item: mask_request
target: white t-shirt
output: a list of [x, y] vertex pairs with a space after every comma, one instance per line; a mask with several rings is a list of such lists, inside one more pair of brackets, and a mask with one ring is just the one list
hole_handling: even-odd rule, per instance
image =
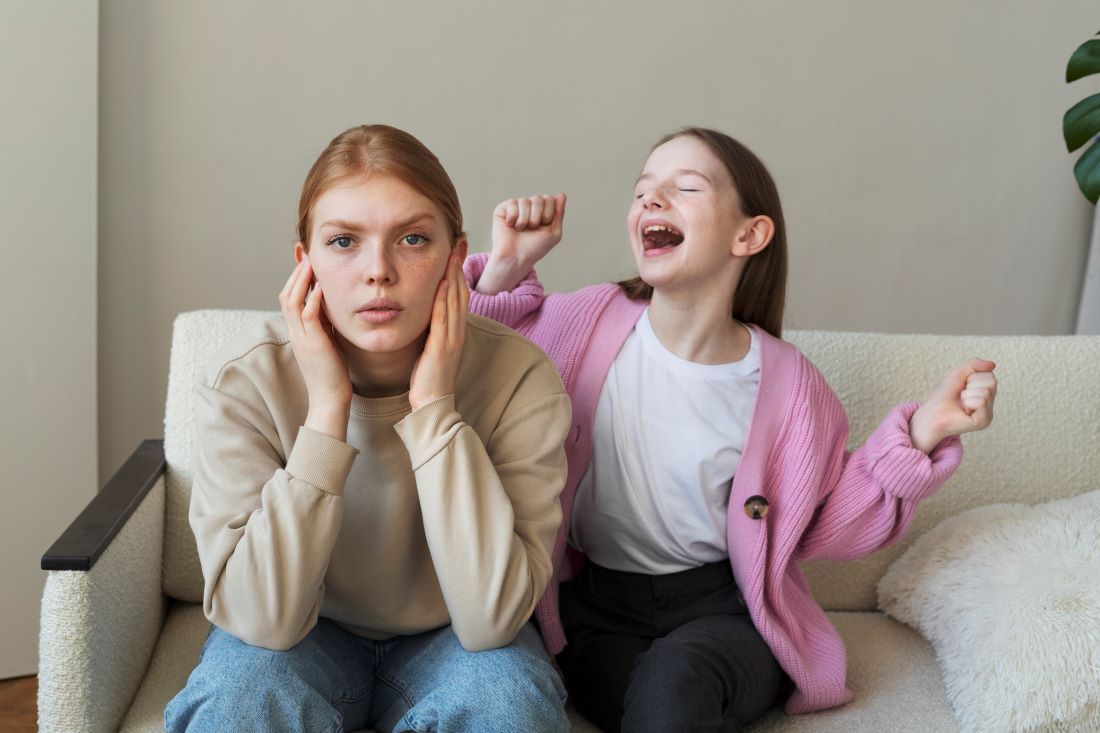
[[595, 417], [593, 453], [589, 469], [577, 488], [571, 528], [571, 543], [599, 565], [615, 570], [664, 575], [728, 558], [726, 535], [730, 489], [744, 446], [759, 383], [759, 340], [753, 332], [749, 352], [741, 361], [710, 366], [683, 360], [666, 349], [653, 332], [646, 308], [612, 364], [599, 397]]

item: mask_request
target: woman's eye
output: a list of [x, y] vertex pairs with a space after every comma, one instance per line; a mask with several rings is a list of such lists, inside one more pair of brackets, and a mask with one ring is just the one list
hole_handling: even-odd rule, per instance
[[429, 241], [427, 237], [419, 234], [410, 234], [403, 237], [402, 241], [406, 244], [412, 246], [418, 246], [426, 243]]
[[328, 240], [328, 245], [343, 249], [348, 249], [353, 243], [351, 237], [344, 235], [339, 235]]
[[698, 192], [698, 189], [690, 188], [680, 188], [679, 190], [682, 192]]

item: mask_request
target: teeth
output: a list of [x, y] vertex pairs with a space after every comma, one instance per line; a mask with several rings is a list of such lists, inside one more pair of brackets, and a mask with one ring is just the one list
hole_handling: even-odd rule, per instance
[[672, 229], [663, 225], [651, 225], [646, 227], [643, 231], [644, 233], [661, 232], [676, 232]]

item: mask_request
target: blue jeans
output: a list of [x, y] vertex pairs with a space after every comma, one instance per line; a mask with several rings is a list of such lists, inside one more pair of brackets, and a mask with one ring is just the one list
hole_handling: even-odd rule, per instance
[[304, 639], [286, 652], [251, 646], [214, 626], [185, 688], [171, 701], [164, 712], [167, 731], [303, 731], [325, 733], [371, 727], [383, 731], [567, 732], [570, 727], [564, 711], [565, 690], [534, 627], [529, 622], [509, 646], [481, 652], [465, 651], [449, 626], [420, 634], [375, 641], [352, 634], [324, 617]]

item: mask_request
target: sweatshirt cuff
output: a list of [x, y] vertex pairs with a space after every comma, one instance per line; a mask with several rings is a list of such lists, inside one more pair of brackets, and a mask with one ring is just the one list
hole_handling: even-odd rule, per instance
[[456, 411], [453, 393], [434, 400], [414, 410], [393, 426], [408, 450], [413, 470], [417, 470], [431, 459], [448, 445], [463, 425], [461, 415]]
[[922, 500], [932, 494], [950, 477], [960, 464], [962, 456], [962, 444], [958, 436], [946, 437], [929, 455], [913, 447], [909, 432], [909, 421], [919, 407], [920, 402], [910, 402], [895, 407], [880, 426], [874, 431], [865, 444], [869, 472], [885, 492], [904, 500]]
[[292, 477], [314, 486], [322, 491], [339, 496], [343, 496], [344, 486], [355, 458], [359, 451], [346, 443], [326, 434], [301, 426], [285, 468], [286, 472]]

